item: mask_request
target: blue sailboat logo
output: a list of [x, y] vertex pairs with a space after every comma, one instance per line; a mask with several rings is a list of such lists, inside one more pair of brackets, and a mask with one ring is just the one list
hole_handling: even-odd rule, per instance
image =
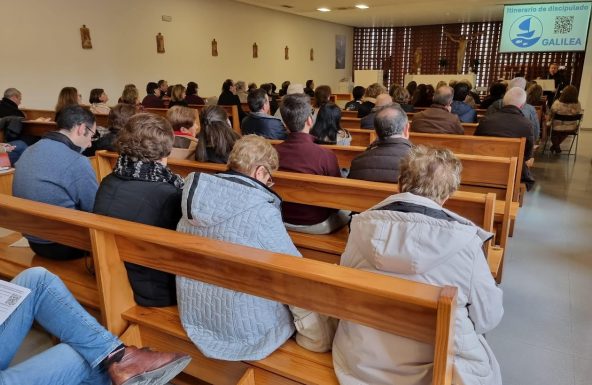
[[536, 17], [530, 15], [524, 16], [515, 21], [510, 29], [510, 35], [512, 43], [516, 46], [522, 48], [530, 47], [539, 41], [542, 35], [543, 30], [541, 21]]

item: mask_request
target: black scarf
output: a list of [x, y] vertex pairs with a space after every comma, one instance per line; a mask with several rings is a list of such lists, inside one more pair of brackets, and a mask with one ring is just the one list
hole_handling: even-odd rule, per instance
[[172, 184], [177, 188], [182, 189], [184, 185], [184, 179], [178, 175], [173, 173], [169, 168], [158, 162], [154, 161], [150, 161], [146, 162], [142, 161], [133, 161], [128, 155], [122, 154], [118, 157], [113, 173], [121, 178], [153, 182], [162, 182]]

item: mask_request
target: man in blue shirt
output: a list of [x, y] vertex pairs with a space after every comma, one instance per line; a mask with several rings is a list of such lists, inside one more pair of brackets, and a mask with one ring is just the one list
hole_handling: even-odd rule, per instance
[[[72, 209], [91, 212], [93, 207], [98, 185], [95, 173], [88, 159], [80, 154], [87, 148], [91, 146], [91, 141], [97, 137], [95, 118], [93, 114], [77, 105], [64, 107], [60, 112], [57, 122], [58, 130], [50, 133], [26, 150], [16, 164], [13, 185], [13, 195], [18, 197]], [[79, 258], [85, 255], [85, 251], [76, 249], [27, 235], [32, 250], [42, 256], [54, 259], [72, 259]]]

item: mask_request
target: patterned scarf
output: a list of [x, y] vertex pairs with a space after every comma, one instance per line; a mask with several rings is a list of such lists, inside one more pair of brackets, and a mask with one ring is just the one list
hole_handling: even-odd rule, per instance
[[143, 181], [158, 182], [162, 182], [172, 184], [177, 188], [182, 189], [184, 185], [184, 179], [178, 175], [174, 173], [167, 167], [158, 162], [152, 161], [147, 162], [141, 161], [133, 161], [128, 155], [122, 154], [118, 157], [116, 165], [113, 171], [115, 175], [127, 179], [131, 179]]

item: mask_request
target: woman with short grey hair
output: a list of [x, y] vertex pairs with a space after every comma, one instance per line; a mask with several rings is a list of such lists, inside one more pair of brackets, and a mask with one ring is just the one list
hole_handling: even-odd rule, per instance
[[[341, 265], [435, 285], [458, 287], [458, 293], [455, 316], [454, 366], [452, 384], [502, 385], [500, 368], [494, 355], [483, 336], [499, 324], [503, 314], [502, 293], [493, 280], [482, 247], [493, 236], [466, 219], [442, 207], [444, 203], [460, 186], [461, 163], [450, 150], [417, 146], [411, 150], [409, 156], [401, 161], [399, 184], [400, 193], [391, 196], [367, 211], [353, 217], [347, 246], [341, 258]], [[333, 360], [337, 376], [341, 385], [366, 384], [380, 385], [395, 384], [412, 384], [427, 385], [432, 383], [433, 345], [394, 335], [342, 320], [338, 327], [333, 346]]]

